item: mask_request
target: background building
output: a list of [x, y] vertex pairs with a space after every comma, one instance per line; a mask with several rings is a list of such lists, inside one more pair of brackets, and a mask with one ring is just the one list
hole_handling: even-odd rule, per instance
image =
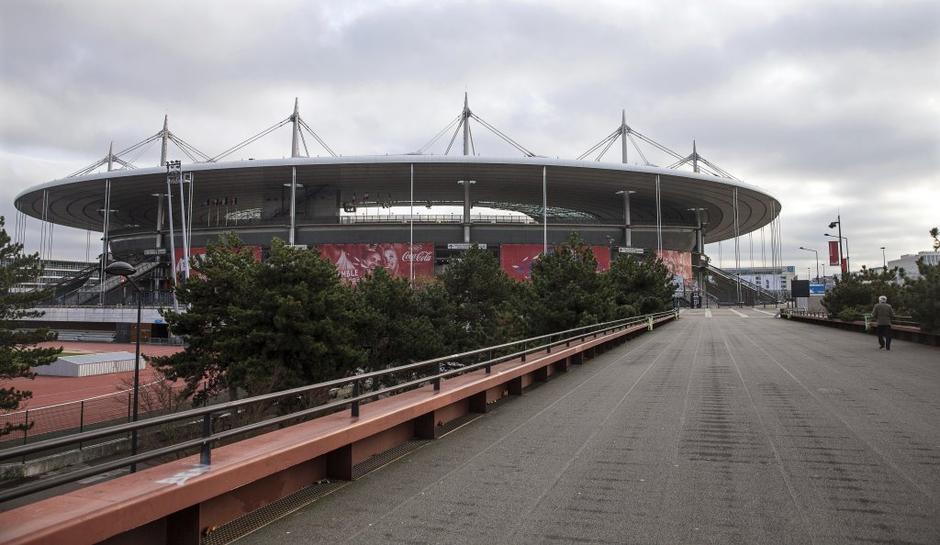
[[927, 265], [940, 265], [940, 252], [934, 251], [922, 251], [915, 254], [902, 255], [899, 259], [892, 260], [887, 262], [888, 268], [898, 267], [904, 269], [907, 277], [913, 281], [921, 277], [917, 265], [917, 261], [922, 259]]

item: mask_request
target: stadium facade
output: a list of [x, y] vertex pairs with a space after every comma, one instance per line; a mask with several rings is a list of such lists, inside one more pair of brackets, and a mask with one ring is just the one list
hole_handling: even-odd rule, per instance
[[[731, 240], [769, 225], [773, 230], [781, 204], [768, 193], [736, 179], [696, 153], [682, 158], [673, 167], [627, 164], [627, 144], [641, 138], [666, 150], [625, 123], [588, 152], [622, 142], [621, 163], [547, 158], [529, 152], [471, 112], [465, 100], [463, 112], [439, 136], [454, 126], [448, 152], [462, 130], [463, 155], [336, 156], [297, 112], [259, 135], [288, 124], [293, 130], [291, 157], [280, 159], [221, 161], [244, 142], [215, 157], [208, 157], [174, 135], [164, 123], [163, 130], [127, 150], [106, 157], [75, 175], [34, 186], [16, 197], [15, 206], [21, 214], [53, 224], [102, 233], [102, 262], [115, 258], [141, 265], [157, 291], [165, 288], [187, 268], [185, 256], [197, 254], [224, 233], [233, 232], [262, 254], [274, 238], [320, 250], [342, 269], [357, 270], [381, 265], [404, 277], [427, 273], [427, 261], [441, 267], [451, 255], [477, 243], [500, 255], [508, 273], [518, 269], [506, 256], [526, 262], [577, 232], [603, 262], [618, 252], [652, 251], [692, 266], [703, 264], [704, 243]], [[470, 120], [479, 121], [522, 152], [523, 157], [502, 158], [474, 155]], [[161, 141], [161, 167], [136, 168], [122, 159], [122, 154], [150, 141]], [[305, 130], [332, 154], [328, 157], [304, 157]], [[167, 163], [167, 143], [174, 143], [197, 161], [189, 164]], [[694, 283], [693, 273], [680, 264], [677, 274]]]

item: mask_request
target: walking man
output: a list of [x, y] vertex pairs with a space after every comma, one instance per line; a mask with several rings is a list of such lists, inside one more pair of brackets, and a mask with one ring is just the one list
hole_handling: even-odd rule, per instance
[[887, 302], [887, 297], [882, 295], [878, 299], [879, 302], [873, 307], [872, 316], [876, 323], [877, 332], [880, 349], [890, 350], [891, 346], [891, 321], [894, 316], [893, 308]]

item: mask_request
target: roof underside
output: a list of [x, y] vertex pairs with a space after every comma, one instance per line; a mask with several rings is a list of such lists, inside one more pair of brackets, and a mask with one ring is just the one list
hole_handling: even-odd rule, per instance
[[[201, 225], [213, 208], [205, 203], [237, 199], [237, 209], [282, 207], [292, 177], [292, 166], [297, 168], [298, 199], [324, 201], [320, 206], [334, 207], [344, 202], [389, 203], [393, 206], [410, 204], [410, 172], [414, 168], [414, 203], [458, 204], [463, 202], [463, 189], [457, 180], [475, 180], [470, 196], [475, 205], [519, 211], [540, 220], [543, 205], [542, 176], [545, 167], [549, 222], [624, 224], [623, 199], [616, 191], [636, 191], [631, 197], [632, 225], [655, 225], [655, 178], [660, 175], [663, 226], [695, 224], [695, 214], [688, 209], [704, 208], [706, 241], [713, 242], [734, 237], [732, 191], [738, 190], [740, 234], [748, 233], [767, 224], [781, 211], [779, 202], [759, 189], [728, 179], [657, 168], [539, 158], [509, 160], [466, 157], [391, 156], [385, 157], [293, 159], [185, 165], [183, 170], [194, 173], [193, 225]], [[156, 225], [158, 195], [166, 193], [166, 171], [156, 168], [103, 173], [49, 182], [26, 191], [16, 198], [17, 209], [35, 218], [43, 218], [43, 192], [48, 191], [48, 219], [56, 224], [101, 232], [106, 180], [111, 180], [111, 233], [150, 231]], [[174, 200], [180, 195], [175, 187]]]

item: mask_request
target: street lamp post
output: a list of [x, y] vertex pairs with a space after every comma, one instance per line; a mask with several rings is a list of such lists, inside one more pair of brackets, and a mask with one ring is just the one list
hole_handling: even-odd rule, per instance
[[798, 248], [801, 250], [814, 252], [813, 253], [815, 254], [816, 264], [816, 280], [818, 283], [820, 276], [819, 267], [818, 252], [817, 250], [809, 248], [803, 247], [802, 246]]
[[885, 253], [886, 247], [883, 246], [879, 248], [882, 250], [883, 258], [883, 269], [886, 273], [887, 269], [886, 262], [886, 257]]
[[[139, 382], [141, 326], [142, 302], [142, 292], [132, 276], [137, 272], [136, 268], [125, 262], [121, 261], [111, 262], [105, 269], [105, 273], [124, 277], [135, 289], [137, 296], [137, 316], [136, 321], [135, 360], [133, 384], [132, 421], [137, 422], [139, 413]], [[136, 429], [132, 431], [132, 437], [131, 450], [132, 456], [137, 454], [138, 446], [138, 433]], [[131, 472], [136, 472], [136, 462], [130, 468]]]
[[[838, 226], [838, 229], [840, 270], [842, 270], [842, 259], [845, 258], [845, 270], [842, 272], [849, 272], [850, 268], [849, 259], [848, 242], [847, 238], [843, 237], [841, 231], [841, 214], [837, 214], [837, 220], [830, 223], [828, 227], [832, 229]], [[845, 252], [842, 251], [842, 241], [845, 240]], [[827, 232], [826, 236], [830, 236]]]

